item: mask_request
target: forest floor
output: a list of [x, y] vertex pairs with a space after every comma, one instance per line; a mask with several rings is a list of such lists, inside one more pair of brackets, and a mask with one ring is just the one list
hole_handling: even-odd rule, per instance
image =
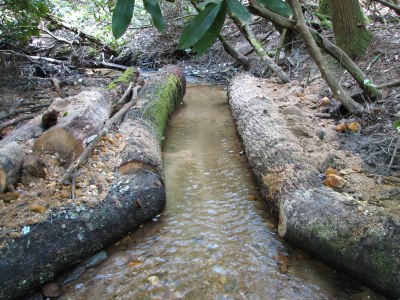
[[[281, 58], [281, 65], [293, 81], [290, 89], [279, 92], [281, 86], [276, 78], [268, 79], [276, 82], [276, 92], [274, 97], [288, 97], [288, 105], [298, 107], [307, 121], [299, 127], [298, 134], [309, 156], [319, 163], [321, 174], [325, 173], [328, 165], [335, 168], [338, 176], [346, 183], [339, 188], [348, 195], [349, 204], [366, 214], [376, 211], [393, 215], [393, 222], [400, 225], [400, 155], [396, 155], [397, 146], [400, 142], [399, 134], [393, 126], [393, 122], [400, 119], [400, 87], [382, 89], [383, 97], [376, 101], [357, 97], [366, 109], [362, 116], [356, 116], [337, 109], [338, 104], [301, 42], [296, 42], [290, 55]], [[59, 181], [66, 168], [56, 155], [46, 155], [42, 158], [45, 164], [46, 172], [45, 178], [26, 178], [13, 190], [0, 196], [0, 249], [25, 234], [27, 229], [34, 230], [37, 223], [56, 218], [73, 219], [81, 211], [91, 207], [102, 200], [117, 172], [118, 150], [124, 147], [124, 135], [116, 130], [102, 140], [95, 149], [92, 157], [79, 173], [73, 188], [61, 185]], [[50, 104], [55, 97], [75, 95], [91, 86], [105, 86], [122, 73], [111, 69], [93, 67], [85, 63], [95, 58], [86, 56], [90, 50], [86, 48], [76, 49], [81, 67], [71, 67], [26, 59], [20, 56], [11, 56], [0, 53], [0, 111], [4, 112], [14, 108], [32, 107], [42, 104]], [[178, 64], [183, 68], [189, 81], [207, 81], [217, 84], [226, 84], [233, 75], [241, 71], [218, 42], [209, 52], [198, 60], [189, 53], [177, 49], [177, 34], [174, 30], [161, 34], [154, 29], [149, 28], [137, 32], [132, 42], [125, 47], [119, 56], [112, 59], [114, 63], [138, 66], [145, 76], [147, 70], [156, 70], [168, 63]], [[373, 42], [366, 53], [355, 62], [376, 85], [400, 78], [400, 27], [398, 23], [390, 24], [375, 22], [368, 25], [373, 34]], [[355, 81], [332, 58], [325, 56], [328, 63], [341, 83], [351, 95], [359, 90]], [[231, 43], [243, 54], [249, 53], [251, 49], [232, 26], [228, 25], [224, 30]], [[40, 50], [41, 55], [58, 59], [72, 56], [61, 52], [65, 45], [50, 51]], [[262, 94], [262, 79], [259, 86], [243, 84], [248, 93], [258, 97], [269, 96]], [[254, 29], [258, 37], [264, 37], [273, 27], [261, 21]], [[265, 41], [265, 49], [275, 49], [280, 37], [277, 33], [272, 33]], [[52, 38], [46, 36], [35, 40], [36, 46], [49, 44]], [[9, 126], [1, 129], [0, 134], [4, 138], [17, 127]], [[56, 90], [48, 77], [56, 77], [62, 90]], [[254, 65], [258, 63], [256, 57], [251, 54]], [[328, 162], [324, 159], [328, 152], [331, 158]]]

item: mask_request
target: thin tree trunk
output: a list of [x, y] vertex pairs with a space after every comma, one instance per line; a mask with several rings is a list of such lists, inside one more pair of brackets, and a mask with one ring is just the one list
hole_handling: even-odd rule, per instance
[[322, 75], [326, 81], [333, 93], [334, 97], [338, 99], [351, 113], [360, 113], [363, 111], [363, 107], [350, 98], [338, 82], [327, 66], [320, 51], [309, 30], [303, 15], [300, 4], [297, 0], [290, 0], [288, 1], [291, 6], [293, 10], [296, 23], [295, 28], [297, 32], [301, 35], [307, 47], [310, 54], [317, 65]]
[[288, 83], [290, 80], [284, 71], [277, 65], [274, 62], [268, 55], [254, 35], [254, 34], [251, 28], [248, 23], [244, 23], [238, 18], [230, 13], [229, 15], [230, 17], [238, 27], [246, 38], [262, 61], [270, 69], [281, 79], [283, 83]]
[[362, 11], [358, 0], [330, 0], [332, 10], [333, 24], [335, 39], [335, 43], [347, 53], [352, 58], [360, 56], [369, 46], [372, 36], [366, 27], [366, 19]]

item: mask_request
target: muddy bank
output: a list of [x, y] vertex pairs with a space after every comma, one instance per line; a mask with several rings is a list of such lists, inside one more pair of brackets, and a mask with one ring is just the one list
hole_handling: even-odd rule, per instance
[[[120, 127], [130, 131], [120, 150], [120, 165], [113, 166], [119, 170], [108, 188], [105, 199], [94, 201], [96, 205], [89, 205], [87, 201], [82, 204], [77, 196], [69, 211], [52, 211], [49, 218], [38, 223], [24, 225], [19, 236], [10, 236], [5, 239], [5, 244], [0, 251], [0, 299], [18, 298], [31, 291], [108, 245], [117, 241], [163, 211], [165, 206], [165, 191], [161, 166], [158, 160], [163, 133], [169, 116], [183, 97], [185, 89], [185, 82], [179, 69], [171, 67], [147, 82], [140, 93], [138, 103], [127, 114]], [[130, 124], [141, 125], [139, 134]], [[18, 200], [14, 202], [9, 205], [18, 205]]]
[[[400, 297], [400, 261], [398, 257], [400, 250], [400, 219], [396, 209], [374, 206], [372, 200], [376, 194], [390, 188], [383, 184], [377, 185], [361, 168], [362, 160], [340, 147], [333, 122], [319, 117], [317, 111], [310, 109], [308, 104], [318, 95], [306, 93], [300, 85], [278, 85], [271, 81], [261, 80], [248, 75], [239, 75], [233, 79], [229, 89], [229, 99], [233, 116], [244, 145], [251, 167], [259, 182], [264, 196], [271, 205], [279, 217], [279, 234], [287, 240], [306, 250], [335, 267], [344, 271], [389, 297], [396, 298]], [[330, 177], [338, 181], [333, 184], [327, 182], [327, 170], [330, 166], [336, 174]]]

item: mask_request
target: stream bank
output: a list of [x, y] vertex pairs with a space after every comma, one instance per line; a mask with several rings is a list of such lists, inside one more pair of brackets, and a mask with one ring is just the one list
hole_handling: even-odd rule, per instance
[[[148, 80], [139, 93], [136, 105], [129, 110], [119, 127], [112, 135], [103, 136], [100, 131], [87, 133], [92, 139], [102, 135], [102, 140], [94, 150], [90, 162], [75, 172], [72, 185], [67, 187], [62, 184], [60, 176], [68, 165], [59, 161], [51, 169], [49, 164], [45, 178], [37, 178], [30, 184], [18, 184], [15, 192], [5, 193], [17, 196], [1, 207], [1, 225], [2, 229], [0, 249], [0, 299], [16, 299], [38, 288], [55, 277], [108, 245], [116, 242], [163, 211], [165, 206], [165, 192], [161, 162], [161, 146], [162, 136], [170, 115], [183, 97], [185, 90], [185, 80], [179, 68], [171, 66]], [[84, 115], [73, 116], [77, 107], [62, 106], [63, 119], [44, 133], [64, 124], [66, 120], [78, 121], [70, 128], [77, 130], [90, 128], [85, 113], [91, 110], [84, 109]], [[31, 137], [29, 141], [12, 141], [23, 145], [30, 148], [35, 142]], [[37, 215], [34, 221], [27, 223], [26, 214]], [[51, 163], [47, 152], [41, 154], [45, 163]], [[47, 168], [44, 163], [39, 165], [38, 169]], [[59, 100], [70, 102], [76, 98]], [[104, 95], [109, 94], [103, 89], [99, 89]], [[2, 139], [1, 144], [7, 143], [7, 139]], [[60, 157], [61, 153], [51, 153]], [[82, 93], [75, 96], [83, 98]], [[85, 146], [91, 142], [82, 142]], [[91, 189], [82, 189], [89, 185]], [[8, 220], [12, 220], [13, 224], [8, 224]], [[88, 185], [81, 182], [88, 181]], [[101, 153], [108, 155], [102, 157]]]
[[[400, 218], [398, 200], [394, 197], [387, 198], [385, 206], [376, 205], [377, 196], [393, 189], [393, 184], [385, 182], [377, 182], [362, 168], [363, 162], [359, 156], [341, 147], [339, 133], [333, 121], [317, 111], [315, 101], [309, 101], [319, 97], [310, 88], [306, 91], [300, 84], [280, 85], [270, 80], [259, 79], [247, 74], [241, 74], [234, 78], [229, 88], [229, 100], [234, 118], [253, 172], [256, 176], [264, 197], [279, 217], [278, 231], [281, 237], [305, 250], [333, 266], [342, 270], [389, 297], [396, 299], [400, 297]], [[356, 135], [359, 131], [355, 130], [352, 134]]]

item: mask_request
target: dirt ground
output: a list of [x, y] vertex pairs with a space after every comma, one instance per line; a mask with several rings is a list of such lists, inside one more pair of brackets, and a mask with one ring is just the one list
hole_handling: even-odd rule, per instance
[[[326, 176], [327, 166], [333, 167], [344, 183], [339, 189], [348, 195], [349, 204], [366, 214], [391, 214], [395, 222], [400, 222], [400, 157], [395, 153], [400, 135], [391, 124], [400, 118], [400, 87], [383, 89], [383, 98], [374, 102], [367, 99], [359, 98], [366, 108], [366, 112], [360, 117], [335, 110], [337, 103], [302, 44], [297, 41], [291, 54], [281, 59], [283, 69], [290, 75], [292, 82], [290, 89], [280, 94], [281, 84], [275, 83], [275, 97], [288, 97], [287, 107], [298, 107], [303, 120], [298, 125], [299, 140], [307, 151], [307, 155], [318, 164], [322, 176]], [[46, 177], [41, 179], [29, 179], [17, 185], [15, 191], [0, 196], [0, 248], [33, 230], [38, 222], [48, 222], [55, 218], [73, 218], [76, 214], [103, 199], [110, 183], [116, 175], [117, 154], [124, 142], [123, 134], [114, 131], [97, 146], [92, 157], [76, 178], [74, 189], [58, 184], [65, 168], [55, 154], [42, 157], [46, 167]], [[136, 34], [132, 44], [127, 46], [119, 57], [112, 61], [119, 63], [136, 63], [142, 70], [157, 69], [167, 63], [177, 63], [183, 67], [188, 78], [210, 80], [215, 83], [226, 83], [229, 78], [240, 70], [218, 42], [211, 51], [198, 60], [190, 53], [176, 49], [176, 32], [167, 32], [167, 36], [159, 34], [153, 29], [147, 29]], [[2, 54], [1, 61], [0, 111], [6, 111], [20, 103], [29, 102], [33, 105], [50, 102], [59, 95], [49, 80], [38, 76], [39, 65], [20, 59], [11, 60]], [[373, 41], [367, 53], [356, 62], [377, 85], [400, 77], [400, 28], [398, 24], [385, 24], [377, 22], [370, 25], [370, 29], [373, 33]], [[69, 69], [64, 66], [44, 64], [47, 72], [62, 82], [62, 96], [74, 95], [88, 86], [103, 86], [118, 75], [111, 70], [108, 75], [103, 71], [91, 68]], [[325, 57], [341, 83], [350, 94], [360, 90], [354, 80], [331, 57]], [[249, 46], [234, 31], [233, 26], [227, 26], [224, 33], [229, 35], [231, 43], [243, 53], [250, 52]], [[254, 30], [260, 38], [273, 27], [261, 21]], [[265, 47], [273, 51], [278, 42], [278, 34], [274, 33], [266, 40]], [[357, 124], [354, 130], [347, 129], [337, 132], [337, 126], [344, 123], [347, 127], [350, 123]], [[256, 91], [261, 98], [265, 94], [254, 85], [247, 85], [250, 94]], [[13, 131], [14, 125], [1, 130], [2, 138]], [[332, 158], [328, 161], [323, 161], [327, 154]], [[124, 61], [124, 56], [130, 58]]]

